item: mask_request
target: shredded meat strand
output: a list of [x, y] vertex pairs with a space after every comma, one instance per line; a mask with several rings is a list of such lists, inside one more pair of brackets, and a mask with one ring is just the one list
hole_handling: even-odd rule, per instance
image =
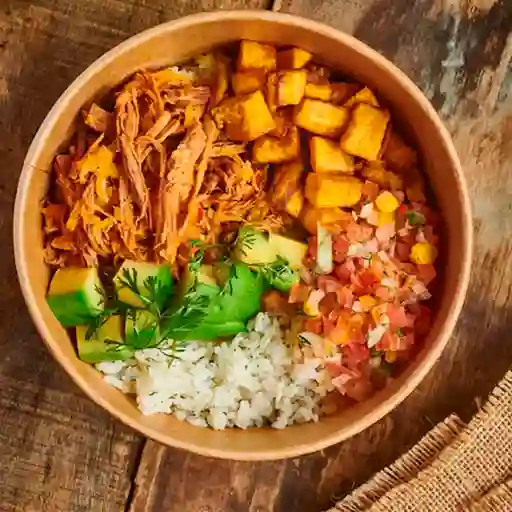
[[168, 68], [157, 71], [145, 71], [134, 74], [116, 93], [113, 113], [96, 102], [85, 109], [67, 153], [56, 156], [53, 165], [54, 184], [42, 209], [45, 240], [45, 260], [52, 266], [95, 266], [101, 261], [113, 261], [128, 258], [140, 261], [166, 261], [178, 267], [187, 263], [189, 240], [198, 239], [214, 243], [236, 231], [240, 223], [250, 223], [264, 229], [274, 229], [282, 226], [283, 220], [266, 199], [268, 182], [266, 168], [253, 165], [246, 156], [246, 144], [223, 140], [217, 125], [210, 115], [211, 91], [208, 85], [196, 83], [191, 77]]

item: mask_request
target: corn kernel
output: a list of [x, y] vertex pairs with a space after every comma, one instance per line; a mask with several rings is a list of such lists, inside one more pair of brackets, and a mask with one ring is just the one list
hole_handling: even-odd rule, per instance
[[394, 224], [395, 220], [395, 213], [393, 212], [388, 212], [390, 213], [384, 212], [378, 212], [378, 226], [383, 226], [389, 224]]
[[410, 254], [410, 258], [414, 263], [419, 264], [432, 264], [437, 256], [437, 252], [436, 248], [432, 245], [426, 242], [419, 242], [414, 245], [411, 249]]
[[396, 361], [397, 356], [396, 351], [386, 351], [385, 354], [385, 361], [388, 363], [392, 363]]
[[373, 296], [369, 295], [364, 295], [360, 297], [359, 296], [359, 301], [364, 312], [368, 311], [374, 307], [377, 303], [377, 301]]
[[384, 213], [392, 213], [398, 208], [400, 203], [392, 193], [388, 191], [382, 191], [376, 199], [375, 202], [379, 210]]

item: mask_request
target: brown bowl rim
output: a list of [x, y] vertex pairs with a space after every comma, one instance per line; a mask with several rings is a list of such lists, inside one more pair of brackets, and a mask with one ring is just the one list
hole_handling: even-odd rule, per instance
[[[28, 150], [18, 184], [14, 209], [13, 232], [15, 262], [21, 289], [31, 316], [39, 332], [53, 356], [88, 397], [123, 423], [146, 436], [168, 446], [211, 457], [250, 461], [274, 460], [298, 456], [318, 451], [343, 441], [361, 432], [381, 419], [405, 400], [424, 378], [438, 359], [449, 340], [464, 302], [469, 282], [473, 243], [472, 217], [468, 190], [458, 156], [450, 135], [431, 103], [409, 77], [391, 62], [361, 41], [350, 35], [322, 23], [289, 14], [258, 10], [233, 10], [194, 14], [150, 28], [131, 37], [108, 51], [86, 68], [68, 87], [53, 106], [39, 128]], [[39, 310], [27, 273], [27, 263], [22, 238], [23, 218], [32, 171], [31, 161], [45, 143], [45, 135], [49, 127], [59, 118], [61, 109], [89, 78], [102, 70], [105, 65], [133, 47], [163, 32], [169, 32], [197, 24], [210, 23], [227, 19], [250, 21], [256, 19], [304, 28], [353, 47], [365, 58], [375, 62], [388, 73], [393, 74], [424, 111], [440, 134], [454, 171], [462, 207], [462, 265], [453, 300], [449, 308], [439, 336], [433, 342], [423, 361], [396, 392], [359, 420], [348, 426], [324, 438], [286, 448], [261, 451], [248, 451], [226, 452], [221, 449], [199, 447], [195, 444], [177, 440], [148, 426], [140, 425], [136, 419], [112, 406], [109, 402], [90, 388], [87, 380], [75, 371], [73, 362], [66, 359], [60, 351]]]

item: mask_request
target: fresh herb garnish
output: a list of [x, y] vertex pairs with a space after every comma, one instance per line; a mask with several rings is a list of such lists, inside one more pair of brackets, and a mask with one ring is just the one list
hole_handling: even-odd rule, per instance
[[248, 252], [253, 248], [258, 236], [257, 233], [249, 229], [245, 230], [239, 230], [237, 238], [235, 241], [235, 245], [241, 253], [245, 256], [247, 256]]
[[412, 227], [424, 225], [426, 221], [425, 217], [420, 213], [414, 211], [410, 211], [405, 214], [405, 216], [409, 223]]
[[305, 337], [303, 335], [299, 334], [298, 337], [299, 348], [303, 348], [306, 346], [311, 346], [311, 342]]
[[270, 282], [283, 278], [288, 275], [289, 276], [295, 273], [294, 272], [293, 269], [289, 266], [287, 261], [281, 257], [278, 257], [275, 261], [269, 264], [255, 264], [251, 265], [251, 268], [260, 273]]
[[[184, 349], [184, 342], [174, 340], [189, 332], [200, 324], [207, 312], [209, 304], [208, 297], [197, 294], [197, 278], [184, 296], [179, 307], [166, 306], [166, 291], [155, 276], [149, 276], [140, 287], [138, 278], [137, 269], [124, 269], [118, 282], [120, 286], [128, 288], [140, 301], [140, 307], [134, 307], [120, 301], [116, 289], [112, 298], [107, 298], [103, 290], [98, 290], [102, 295], [104, 309], [99, 315], [89, 320], [86, 336], [87, 340], [92, 339], [110, 316], [117, 314], [124, 314], [126, 318], [131, 320], [131, 329], [129, 339], [123, 344], [119, 344], [113, 349], [118, 350], [125, 345], [131, 346], [134, 350], [157, 347], [170, 338], [169, 345], [165, 350], [168, 356]], [[189, 266], [189, 270], [195, 277], [203, 259], [206, 247], [200, 246]]]

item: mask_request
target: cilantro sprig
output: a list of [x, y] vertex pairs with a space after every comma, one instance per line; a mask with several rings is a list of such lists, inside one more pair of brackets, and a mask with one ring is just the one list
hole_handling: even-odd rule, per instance
[[406, 219], [412, 227], [423, 226], [426, 222], [424, 215], [418, 212], [414, 211], [408, 211], [405, 215]]
[[[126, 339], [124, 343], [113, 345], [113, 349], [118, 350], [123, 346], [128, 346], [135, 350], [158, 347], [165, 341], [170, 340], [164, 349], [167, 355], [175, 354], [184, 349], [185, 342], [179, 341], [182, 336], [194, 329], [199, 325], [208, 312], [209, 302], [208, 298], [197, 293], [197, 277], [191, 287], [181, 299], [178, 306], [175, 300], [168, 303], [167, 296], [167, 291], [160, 281], [154, 276], [150, 276], [140, 285], [136, 268], [124, 269], [118, 281], [118, 288], [128, 288], [139, 300], [140, 306], [134, 307], [121, 301], [116, 288], [112, 297], [107, 297], [103, 290], [97, 289], [101, 293], [104, 308], [100, 314], [89, 320], [86, 335], [87, 340], [94, 337], [111, 315], [120, 314], [131, 320], [130, 343]], [[189, 264], [189, 272], [196, 275], [204, 257], [205, 248], [201, 247]]]

